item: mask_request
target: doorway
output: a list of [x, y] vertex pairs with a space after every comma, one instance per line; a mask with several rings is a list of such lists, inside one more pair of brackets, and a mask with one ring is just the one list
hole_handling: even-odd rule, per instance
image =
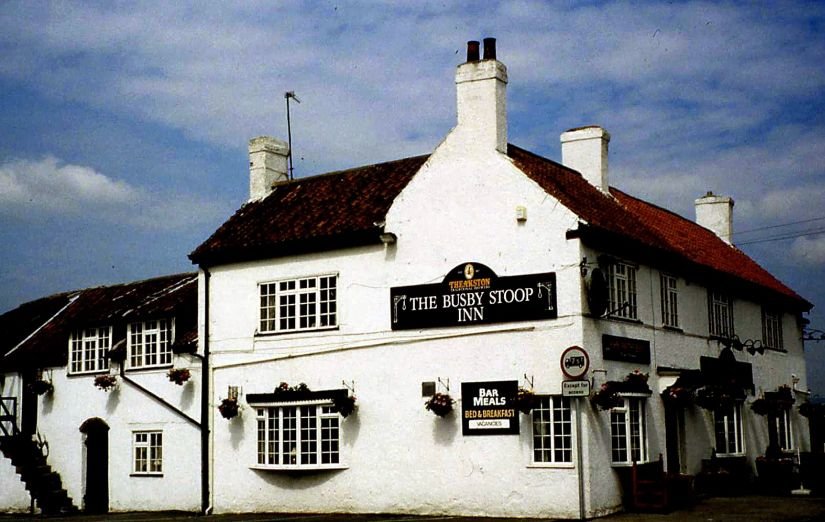
[[21, 405], [21, 433], [29, 438], [36, 434], [37, 426], [37, 411], [38, 397], [34, 389], [34, 384], [37, 379], [37, 372], [33, 369], [26, 369], [21, 372], [22, 380]]
[[665, 403], [665, 425], [666, 437], [667, 469], [668, 473], [679, 474], [683, 474], [686, 472], [685, 459], [685, 415], [684, 408], [679, 406]]
[[86, 461], [85, 466], [86, 482], [84, 498], [84, 512], [94, 514], [107, 513], [109, 505], [108, 484], [108, 435], [109, 427], [101, 418], [92, 418], [85, 421], [80, 427], [80, 431], [85, 434], [85, 447]]

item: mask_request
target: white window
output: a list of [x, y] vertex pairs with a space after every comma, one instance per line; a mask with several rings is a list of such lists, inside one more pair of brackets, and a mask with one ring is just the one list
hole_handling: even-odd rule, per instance
[[717, 455], [727, 456], [744, 454], [743, 441], [741, 411], [741, 404], [738, 403], [732, 406], [722, 407], [714, 413], [716, 448]]
[[766, 348], [778, 350], [783, 350], [781, 313], [763, 308], [762, 313], [762, 343]]
[[609, 288], [609, 311], [611, 317], [618, 317], [632, 319], [637, 319], [636, 275], [636, 267], [620, 262], [610, 263], [608, 268], [609, 278], [608, 284]]
[[260, 332], [265, 333], [319, 329], [335, 327], [337, 323], [337, 276], [330, 275], [280, 281], [260, 284]]
[[617, 464], [630, 464], [634, 462], [642, 463], [648, 461], [646, 438], [645, 398], [639, 397], [624, 397], [622, 406], [610, 410], [612, 453], [612, 463]]
[[770, 429], [775, 430], [777, 443], [782, 451], [793, 451], [793, 439], [790, 418], [790, 410], [784, 410], [777, 415], [773, 415], [769, 416]]
[[163, 472], [162, 465], [162, 431], [141, 431], [139, 432], [133, 432], [133, 474], [160, 474]]
[[162, 319], [157, 320], [133, 323], [129, 324], [128, 341], [128, 359], [130, 368], [167, 366], [172, 364], [173, 321]]
[[539, 396], [535, 407], [532, 411], [533, 441], [533, 462], [538, 463], [572, 463], [572, 424], [570, 402], [569, 397], [555, 396]]
[[660, 277], [661, 303], [661, 309], [663, 325], [669, 327], [678, 328], [679, 324], [678, 317], [678, 303], [677, 280], [675, 277], [662, 273]]
[[709, 332], [711, 336], [726, 338], [731, 338], [734, 334], [733, 309], [732, 299], [725, 293], [709, 289], [708, 294], [709, 324]]
[[109, 366], [107, 355], [111, 345], [111, 328], [106, 326], [101, 328], [88, 328], [71, 333], [69, 342], [70, 348], [70, 365], [71, 373], [98, 372], [108, 370]]
[[340, 441], [339, 414], [333, 411], [331, 402], [306, 405], [290, 405], [267, 407], [257, 407], [257, 466], [273, 469], [340, 467]]

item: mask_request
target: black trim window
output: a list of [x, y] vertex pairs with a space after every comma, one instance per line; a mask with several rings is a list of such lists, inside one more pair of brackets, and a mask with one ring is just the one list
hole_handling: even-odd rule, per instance
[[340, 415], [333, 411], [332, 403], [323, 403], [264, 407], [257, 407], [257, 462], [258, 466], [274, 469], [308, 468], [340, 467]]
[[608, 264], [609, 308], [610, 316], [628, 319], [637, 319], [636, 267], [629, 264], [618, 262]]
[[646, 435], [646, 418], [645, 411], [646, 399], [642, 397], [624, 397], [622, 406], [610, 410], [612, 453], [612, 463], [621, 464], [643, 463], [648, 461]]
[[106, 371], [110, 367], [107, 355], [111, 345], [112, 331], [111, 327], [102, 327], [98, 328], [88, 328], [72, 332], [69, 342], [70, 348], [70, 373], [85, 373]]
[[726, 338], [732, 338], [734, 334], [734, 326], [733, 305], [732, 298], [728, 294], [718, 291], [708, 289], [708, 296], [709, 332], [711, 336]]
[[763, 345], [767, 348], [777, 350], [783, 350], [782, 319], [781, 313], [768, 309], [762, 308], [762, 339]]
[[260, 295], [260, 313], [259, 332], [268, 333], [322, 329], [337, 326], [337, 275], [325, 275], [263, 283], [259, 285]]
[[538, 396], [536, 405], [532, 411], [533, 441], [533, 463], [572, 463], [572, 424], [570, 400], [568, 397], [556, 396]]

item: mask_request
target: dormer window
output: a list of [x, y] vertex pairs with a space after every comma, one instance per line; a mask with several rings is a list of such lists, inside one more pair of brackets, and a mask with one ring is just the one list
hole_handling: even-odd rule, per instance
[[128, 354], [127, 359], [129, 368], [142, 368], [167, 366], [172, 365], [173, 320], [164, 319], [131, 323], [128, 328], [127, 345]]
[[87, 328], [73, 332], [70, 337], [69, 343], [70, 357], [70, 373], [87, 373], [107, 371], [109, 366], [107, 355], [111, 345], [112, 331], [111, 327], [100, 327], [96, 328]]

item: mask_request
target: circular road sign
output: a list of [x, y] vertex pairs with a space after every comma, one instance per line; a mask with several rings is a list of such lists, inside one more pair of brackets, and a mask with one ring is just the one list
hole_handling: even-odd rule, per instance
[[560, 361], [561, 369], [565, 376], [570, 379], [578, 379], [584, 376], [589, 369], [589, 357], [586, 351], [582, 348], [578, 346], [571, 346], [562, 353]]

